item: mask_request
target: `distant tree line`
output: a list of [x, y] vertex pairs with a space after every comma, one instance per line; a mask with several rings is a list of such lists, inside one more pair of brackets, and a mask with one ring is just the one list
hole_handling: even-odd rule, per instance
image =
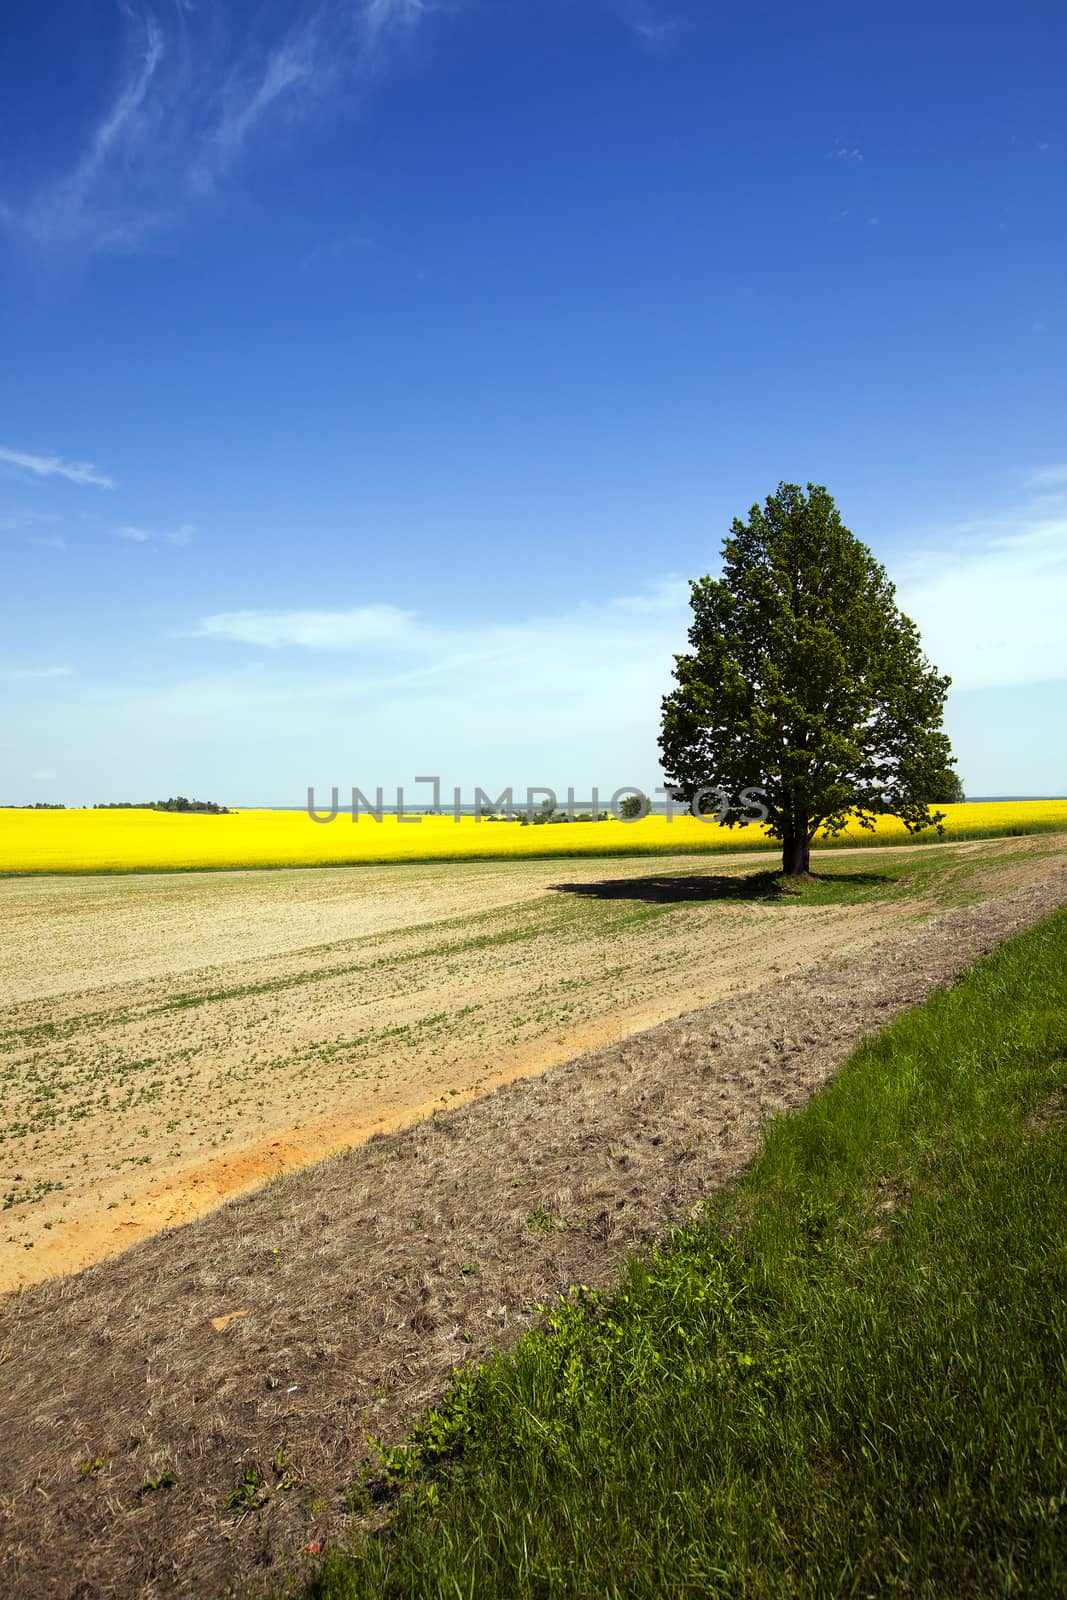
[[945, 772], [934, 784], [928, 798], [928, 804], [960, 804], [965, 802], [964, 786], [961, 778], [952, 768], [948, 768]]
[[67, 809], [63, 803], [49, 802], [38, 802], [29, 803], [4, 803], [0, 809], [35, 809], [58, 810]]
[[[546, 801], [538, 812], [528, 815], [524, 813], [517, 818], [523, 826], [531, 825], [562, 824], [572, 821], [578, 822], [607, 821], [610, 815], [608, 811], [600, 811], [595, 815], [588, 811], [575, 814], [572, 818], [567, 811], [556, 808], [550, 801]], [[625, 814], [626, 800], [623, 800], [623, 810]], [[487, 816], [486, 820], [498, 820]]]
[[117, 802], [97, 803], [92, 809], [146, 809], [155, 811], [185, 813], [196, 813], [216, 815], [224, 815], [231, 814], [229, 808], [214, 802], [192, 799], [182, 796], [147, 802]]

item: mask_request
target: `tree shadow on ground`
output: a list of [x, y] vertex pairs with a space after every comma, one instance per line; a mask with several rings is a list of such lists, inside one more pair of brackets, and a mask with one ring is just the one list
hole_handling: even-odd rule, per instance
[[[794, 887], [780, 873], [765, 871], [742, 876], [704, 874], [686, 875], [655, 874], [645, 877], [562, 883], [548, 886], [557, 892], [604, 900], [632, 900], [655, 904], [701, 903], [726, 900], [771, 903], [795, 900], [803, 896], [804, 888]], [[895, 880], [884, 874], [869, 872], [812, 875], [805, 888], [858, 889], [891, 885]]]

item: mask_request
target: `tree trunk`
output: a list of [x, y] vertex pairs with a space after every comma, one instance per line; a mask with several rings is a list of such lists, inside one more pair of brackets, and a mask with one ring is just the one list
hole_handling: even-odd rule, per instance
[[783, 862], [782, 871], [785, 876], [796, 878], [810, 876], [810, 845], [805, 826], [799, 828], [787, 827], [783, 835]]

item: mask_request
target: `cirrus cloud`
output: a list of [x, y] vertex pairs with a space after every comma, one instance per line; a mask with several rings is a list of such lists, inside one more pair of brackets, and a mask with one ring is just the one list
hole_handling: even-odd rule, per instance
[[163, 543], [175, 546], [186, 546], [193, 537], [194, 529], [191, 524], [183, 524], [171, 531], [159, 532], [142, 526], [126, 524], [112, 530], [117, 537], [134, 544]]
[[210, 195], [252, 148], [253, 141], [341, 111], [379, 75], [392, 47], [433, 13], [454, 8], [461, 0], [298, 0], [284, 8], [261, 6], [229, 35], [240, 42], [224, 49], [218, 7], [185, 5], [121, 5], [127, 30], [112, 92], [80, 149], [73, 152], [67, 167], [21, 195], [0, 195], [0, 226], [34, 250], [88, 255], [138, 249], [177, 221], [196, 200]]
[[347, 650], [382, 644], [409, 645], [418, 638], [414, 614], [389, 604], [374, 604], [345, 610], [240, 610], [215, 614], [203, 618], [194, 633], [199, 636], [276, 649], [290, 645], [318, 651]]
[[68, 461], [56, 455], [41, 455], [0, 446], [0, 461], [29, 472], [39, 477], [58, 477], [78, 485], [89, 485], [111, 489], [115, 487], [114, 480], [102, 472], [92, 463]]
[[65, 678], [72, 674], [73, 669], [68, 666], [46, 666], [42, 667], [17, 667], [9, 670], [8, 674], [9, 680], [22, 682], [33, 681], [44, 681]]

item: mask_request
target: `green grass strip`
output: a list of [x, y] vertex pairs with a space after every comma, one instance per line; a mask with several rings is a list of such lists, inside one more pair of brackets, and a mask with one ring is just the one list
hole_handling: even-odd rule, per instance
[[358, 1597], [735, 1596], [1054, 1596], [1067, 1591], [1067, 918], [1063, 911], [1000, 949], [855, 1053], [835, 1080], [801, 1112], [775, 1122], [747, 1176], [645, 1260], [631, 1261], [610, 1301], [578, 1290], [510, 1354], [457, 1377], [442, 1405], [352, 1493], [355, 1505], [395, 1495], [386, 1526], [329, 1557], [310, 1593], [318, 1600]]

